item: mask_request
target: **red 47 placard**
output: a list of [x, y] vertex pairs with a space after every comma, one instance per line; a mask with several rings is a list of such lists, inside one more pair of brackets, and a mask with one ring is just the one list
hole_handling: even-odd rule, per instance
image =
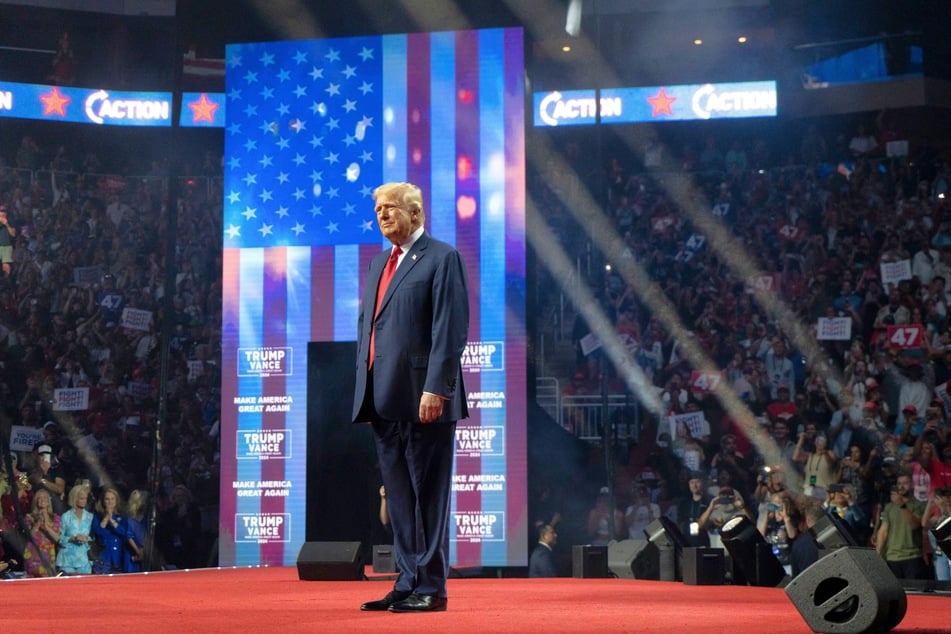
[[722, 373], [696, 370], [691, 373], [690, 384], [691, 391], [698, 393], [710, 393], [715, 392], [719, 384], [723, 377]]
[[889, 344], [896, 348], [902, 349], [919, 348], [922, 342], [923, 328], [921, 324], [904, 324], [902, 325], [891, 325], [887, 326], [887, 336]]

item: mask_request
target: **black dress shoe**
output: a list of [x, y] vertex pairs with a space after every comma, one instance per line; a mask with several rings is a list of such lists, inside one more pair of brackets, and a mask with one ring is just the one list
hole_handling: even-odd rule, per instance
[[374, 601], [370, 601], [362, 604], [360, 609], [363, 611], [384, 611], [388, 610], [390, 606], [397, 602], [404, 600], [412, 594], [408, 591], [398, 591], [394, 590], [390, 592], [382, 599]]
[[392, 603], [389, 607], [389, 611], [399, 613], [441, 611], [446, 611], [447, 607], [447, 599], [429, 595], [413, 594], [400, 601]]

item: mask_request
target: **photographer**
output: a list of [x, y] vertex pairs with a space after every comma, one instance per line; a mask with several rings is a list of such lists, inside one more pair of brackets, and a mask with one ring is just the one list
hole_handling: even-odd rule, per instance
[[65, 475], [53, 455], [52, 448], [49, 444], [43, 443], [37, 446], [34, 455], [34, 468], [30, 471], [29, 480], [34, 491], [45, 490], [49, 493], [53, 512], [58, 515], [62, 514], [66, 509], [63, 497], [66, 487]]
[[10, 225], [8, 218], [6, 206], [0, 204], [0, 262], [2, 262], [2, 270], [5, 279], [11, 277], [13, 258], [13, 239], [16, 235], [16, 229]]
[[698, 522], [700, 530], [708, 530], [710, 539], [710, 546], [722, 549], [722, 542], [719, 535], [720, 528], [730, 520], [740, 515], [744, 516], [753, 521], [741, 495], [731, 487], [725, 486], [720, 488], [718, 495], [711, 500], [707, 508], [701, 515]]
[[854, 491], [852, 487], [844, 484], [831, 484], [828, 489], [829, 496], [826, 505], [827, 512], [834, 514], [844, 520], [849, 526], [858, 543], [862, 545], [868, 543], [871, 527], [866, 513], [861, 506], [856, 503], [854, 496]]
[[781, 563], [788, 574], [792, 574], [790, 554], [790, 546], [799, 534], [798, 521], [795, 515], [795, 508], [788, 496], [776, 493], [770, 496], [769, 500], [761, 510], [757, 524], [757, 529], [771, 547], [773, 553]]

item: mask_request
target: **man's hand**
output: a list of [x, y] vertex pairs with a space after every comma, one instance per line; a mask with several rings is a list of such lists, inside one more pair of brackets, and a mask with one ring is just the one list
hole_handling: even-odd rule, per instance
[[435, 421], [441, 416], [443, 408], [443, 399], [434, 394], [424, 392], [421, 398], [419, 410], [419, 417], [421, 422], [425, 424]]

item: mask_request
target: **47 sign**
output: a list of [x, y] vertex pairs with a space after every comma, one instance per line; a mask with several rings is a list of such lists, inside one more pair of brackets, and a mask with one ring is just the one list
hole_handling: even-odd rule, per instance
[[923, 328], [921, 324], [905, 324], [903, 325], [889, 325], [887, 328], [887, 336], [889, 344], [893, 347], [903, 349], [919, 348], [922, 342]]
[[722, 373], [696, 370], [691, 373], [690, 382], [690, 390], [697, 393], [710, 393], [715, 392], [720, 382], [723, 378]]

